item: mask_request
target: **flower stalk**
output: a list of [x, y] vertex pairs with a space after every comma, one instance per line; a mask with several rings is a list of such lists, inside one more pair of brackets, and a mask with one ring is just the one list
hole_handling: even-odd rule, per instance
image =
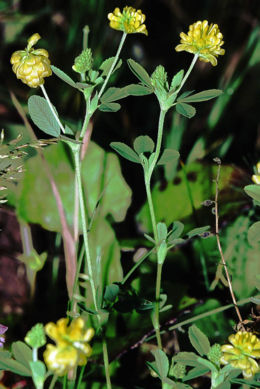
[[43, 85], [40, 85], [42, 91], [44, 96], [47, 101], [48, 104], [56, 120], [60, 127], [60, 128], [65, 135], [65, 131], [64, 127], [61, 122], [58, 116], [53, 107], [53, 105], [52, 105], [45, 88]]
[[123, 32], [123, 34], [121, 38], [121, 40], [118, 47], [115, 57], [110, 69], [104, 82], [100, 90], [98, 96], [98, 100], [101, 97], [104, 91], [116, 65], [120, 54], [124, 44], [127, 34], [126, 32]]

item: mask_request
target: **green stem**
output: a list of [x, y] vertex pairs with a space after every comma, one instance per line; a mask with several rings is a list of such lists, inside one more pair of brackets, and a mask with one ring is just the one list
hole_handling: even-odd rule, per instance
[[158, 160], [161, 148], [162, 141], [163, 129], [165, 117], [167, 111], [161, 109], [159, 118], [157, 140], [156, 147], [154, 155], [152, 160], [147, 170], [144, 171], [145, 179], [145, 185], [150, 214], [154, 236], [157, 255], [157, 267], [156, 286], [155, 299], [154, 324], [156, 335], [158, 347], [162, 350], [162, 345], [160, 333], [159, 314], [159, 310], [161, 282], [162, 268], [162, 264], [159, 264], [158, 251], [158, 245], [159, 243], [157, 230], [155, 213], [152, 199], [151, 188], [151, 177]]
[[33, 347], [32, 351], [32, 355], [33, 359], [34, 362], [38, 360], [38, 349], [34, 347]]
[[122, 36], [121, 40], [119, 44], [118, 49], [113, 62], [102, 87], [99, 92], [98, 97], [99, 100], [105, 89], [111, 75], [116, 65], [121, 51], [126, 38], [127, 34], [124, 32]]
[[74, 156], [77, 181], [79, 200], [80, 210], [82, 225], [84, 245], [85, 247], [86, 258], [88, 269], [89, 278], [93, 299], [95, 310], [98, 311], [97, 301], [96, 300], [96, 292], [94, 280], [93, 276], [93, 272], [90, 254], [89, 243], [87, 228], [86, 210], [84, 201], [84, 197], [82, 183], [80, 164], [80, 145], [76, 145], [73, 149]]
[[49, 106], [55, 118], [61, 129], [64, 134], [65, 134], [65, 130], [57, 114], [54, 109], [52, 104], [51, 103], [47, 93], [44, 86], [42, 85], [40, 86], [44, 95], [45, 99], [46, 99]]
[[198, 58], [198, 54], [195, 54], [189, 68], [186, 73], [177, 91], [176, 90], [176, 94], [178, 94], [182, 88], [190, 74]]
[[57, 381], [58, 377], [56, 374], [54, 374], [52, 380], [50, 384], [49, 389], [54, 389], [56, 381]]
[[103, 351], [103, 358], [104, 362], [105, 372], [106, 379], [107, 389], [112, 389], [111, 380], [110, 381], [109, 365], [109, 361], [108, 354], [107, 345], [105, 337], [104, 336], [102, 341]]
[[159, 313], [160, 307], [160, 292], [161, 286], [162, 268], [162, 264], [159, 264], [157, 261], [157, 267], [156, 286], [156, 295], [155, 314], [155, 318], [154, 316], [155, 322], [155, 330], [157, 342], [159, 348], [162, 349], [162, 345], [160, 333]]
[[89, 112], [90, 103], [90, 99], [87, 99], [86, 104], [86, 112], [83, 125], [80, 134], [80, 140], [82, 140], [83, 139], [87, 129], [89, 122], [91, 118], [94, 113], [95, 112]]

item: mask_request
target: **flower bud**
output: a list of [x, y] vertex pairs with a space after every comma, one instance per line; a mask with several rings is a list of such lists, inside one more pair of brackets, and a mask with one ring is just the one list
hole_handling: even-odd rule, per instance
[[80, 55], [75, 58], [74, 64], [72, 67], [73, 70], [79, 73], [84, 73], [92, 68], [93, 63], [93, 59], [92, 52], [90, 48], [87, 49], [82, 51]]

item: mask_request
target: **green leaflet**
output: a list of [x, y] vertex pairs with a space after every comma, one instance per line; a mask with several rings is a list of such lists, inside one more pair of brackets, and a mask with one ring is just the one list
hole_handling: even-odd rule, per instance
[[189, 338], [191, 343], [196, 350], [201, 356], [206, 355], [209, 353], [210, 349], [210, 344], [208, 339], [206, 335], [194, 324], [190, 327], [189, 328]]
[[181, 98], [177, 100], [179, 101], [188, 103], [193, 102], [200, 102], [209, 100], [217, 97], [221, 95], [223, 92], [222, 90], [214, 89], [209, 89], [211, 90], [207, 90], [191, 95], [190, 95], [187, 97]]
[[127, 62], [130, 69], [141, 82], [147, 86], [150, 87], [152, 86], [151, 81], [149, 75], [143, 67], [132, 59], [128, 59]]
[[112, 103], [106, 103], [102, 104], [99, 106], [99, 110], [103, 112], [117, 112], [121, 108], [120, 104], [111, 102]]
[[180, 155], [178, 151], [177, 150], [169, 149], [166, 148], [163, 152], [161, 157], [160, 158], [158, 162], [158, 165], [164, 165], [168, 163], [171, 163], [179, 159]]
[[134, 148], [138, 155], [139, 154], [147, 152], [153, 153], [154, 147], [155, 146], [153, 141], [149, 136], [145, 135], [146, 136], [140, 136], [135, 139], [134, 144]]
[[140, 160], [137, 154], [127, 145], [121, 142], [112, 142], [110, 145], [115, 151], [123, 157], [132, 162], [139, 163], [140, 163]]
[[248, 196], [249, 196], [255, 200], [259, 202], [260, 202], [260, 186], [258, 185], [247, 185], [244, 189]]
[[51, 68], [54, 74], [66, 83], [73, 87], [77, 89], [79, 89], [77, 85], [70, 76], [69, 76], [64, 72], [58, 68], [52, 65]]
[[[60, 127], [57, 121], [50, 108], [46, 99], [40, 96], [34, 95], [29, 98], [28, 103], [28, 109], [32, 120], [37, 127], [47, 134], [56, 137], [60, 136]], [[54, 109], [55, 111], [55, 106]]]
[[192, 106], [190, 104], [184, 103], [177, 103], [176, 105], [176, 109], [178, 113], [188, 118], [192, 118], [196, 113], [196, 109]]

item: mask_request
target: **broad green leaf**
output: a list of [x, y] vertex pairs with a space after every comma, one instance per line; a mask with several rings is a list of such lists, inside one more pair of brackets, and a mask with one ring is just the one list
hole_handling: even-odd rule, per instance
[[165, 149], [162, 154], [162, 155], [157, 164], [160, 165], [164, 165], [168, 163], [172, 163], [172, 162], [177, 160], [180, 156], [179, 152], [177, 150], [169, 149]]
[[98, 107], [100, 111], [105, 112], [117, 112], [121, 108], [120, 104], [111, 102], [112, 103], [108, 103], [102, 104]]
[[146, 71], [142, 66], [132, 59], [128, 59], [127, 62], [130, 69], [140, 81], [144, 84], [149, 87], [153, 87], [152, 86], [149, 75]]
[[125, 144], [121, 142], [112, 142], [110, 145], [115, 151], [123, 157], [131, 161], [136, 163], [140, 163], [140, 160], [138, 156], [130, 147]]
[[183, 97], [178, 99], [178, 101], [190, 103], [191, 102], [197, 102], [206, 101], [214, 98], [220, 96], [223, 92], [222, 90], [214, 89], [209, 89], [211, 90], [206, 90], [183, 98]]
[[34, 382], [37, 389], [42, 389], [44, 384], [45, 378], [46, 368], [43, 362], [42, 362], [38, 360], [36, 361], [32, 361], [30, 362], [30, 366], [32, 373], [33, 382]]
[[47, 134], [56, 137], [60, 136], [60, 127], [47, 102], [45, 98], [38, 96], [34, 95], [29, 98], [28, 103], [28, 107], [29, 113], [34, 124]]
[[173, 224], [171, 232], [168, 238], [168, 242], [171, 243], [172, 243], [173, 240], [175, 240], [180, 237], [182, 233], [184, 228], [184, 224], [178, 221], [175, 221]]
[[17, 362], [19, 362], [25, 366], [27, 368], [29, 368], [29, 362], [32, 361], [32, 349], [23, 342], [19, 341], [12, 343], [12, 351], [13, 355]]
[[[216, 176], [217, 172], [217, 168], [216, 164], [207, 164], [198, 162], [194, 162], [185, 166], [185, 170], [180, 169], [173, 180], [168, 182], [165, 188], [161, 188], [161, 184], [156, 182], [152, 190], [152, 197], [154, 206], [156, 213], [157, 220], [163, 220], [168, 226], [176, 220], [182, 221], [188, 230], [194, 227], [194, 220], [192, 216], [193, 212], [190, 196], [192, 196], [193, 205], [198, 215], [206, 210], [201, 204], [205, 199], [214, 198], [215, 192], [215, 185], [212, 181]], [[245, 196], [233, 188], [231, 183], [234, 167], [222, 165], [220, 181], [220, 194], [219, 198], [221, 216], [231, 210], [236, 211], [238, 205], [245, 202]], [[137, 220], [140, 226], [145, 232], [150, 233], [152, 229], [148, 203], [146, 202], [137, 216]], [[188, 191], [187, 182], [188, 182], [190, 191]]]
[[3, 352], [0, 352], [0, 370], [3, 370], [10, 371], [16, 374], [23, 376], [31, 376], [31, 372], [30, 368], [25, 367], [23, 364], [11, 358], [7, 358], [9, 357]]
[[166, 378], [169, 370], [169, 361], [167, 356], [164, 351], [163, 351], [159, 349], [155, 349], [157, 350], [153, 350], [152, 353], [155, 358], [156, 369], [157, 369], [161, 378]]
[[188, 118], [192, 118], [196, 113], [196, 109], [192, 106], [188, 104], [184, 103], [177, 103], [176, 105], [176, 109], [178, 113]]
[[[122, 175], [118, 158], [115, 154], [106, 152], [94, 143], [90, 141], [88, 151], [82, 163], [82, 179], [84, 191], [86, 198], [87, 214], [90, 220], [93, 214], [93, 222], [89, 234], [90, 252], [94, 262], [93, 266], [96, 272], [95, 260], [97, 256], [97, 248], [100, 248], [101, 257], [102, 283], [100, 281], [100, 291], [106, 285], [122, 279], [122, 270], [120, 262], [120, 249], [113, 230], [105, 218], [108, 214], [116, 221], [122, 221], [131, 202], [131, 192]], [[62, 232], [56, 201], [40, 156], [36, 156], [26, 161], [24, 178], [20, 182], [13, 198], [17, 214], [19, 218], [28, 222], [41, 224], [46, 230]], [[75, 173], [71, 165], [71, 156], [62, 142], [44, 149], [44, 154], [60, 194], [68, 224], [72, 230], [74, 217], [74, 192]], [[88, 303], [91, 303], [91, 290], [88, 294]]]
[[199, 362], [198, 361], [199, 356], [192, 352], [180, 352], [172, 358], [173, 361], [183, 363], [185, 366], [202, 367], [201, 363]]
[[247, 185], [244, 189], [247, 194], [248, 195], [255, 200], [259, 202], [260, 202], [260, 185]]
[[248, 242], [253, 246], [258, 246], [258, 245], [260, 242], [260, 221], [259, 221], [257, 222], [256, 222], [252, 225], [250, 227], [248, 231]]
[[136, 138], [134, 142], [134, 148], [138, 155], [139, 154], [147, 152], [153, 152], [154, 148], [154, 143], [152, 139], [148, 136], [140, 136]]
[[51, 68], [54, 74], [62, 80], [71, 86], [78, 89], [78, 88], [77, 84], [73, 81], [73, 79], [61, 70], [58, 68], [52, 65]]
[[160, 221], [157, 225], [158, 240], [161, 241], [166, 239], [167, 235], [167, 227], [165, 223], [161, 222]]
[[[110, 213], [115, 221], [122, 221], [131, 202], [131, 192], [122, 175], [118, 157], [112, 153], [107, 153], [101, 148], [93, 142], [89, 142], [88, 151], [82, 163], [82, 171], [83, 185], [87, 200], [87, 212], [90, 218], [94, 212], [98, 203], [100, 204], [98, 211], [99, 215], [104, 217]], [[57, 206], [46, 171], [39, 156], [34, 156], [26, 161], [24, 166], [25, 170], [23, 179], [20, 181], [16, 191], [12, 196], [12, 201], [10, 204], [16, 207], [17, 213], [22, 220], [32, 223], [38, 223], [48, 230], [61, 232], [61, 226]], [[71, 161], [71, 156], [66, 147], [63, 143], [59, 142], [58, 144], [52, 145], [44, 150], [44, 155], [60, 194], [69, 226], [72, 227], [74, 218], [74, 187], [75, 173]]]
[[138, 84], [131, 84], [121, 89], [126, 93], [127, 93], [127, 96], [139, 96], [148, 95], [152, 93], [153, 93], [153, 89], [151, 87], [149, 88], [146, 86]]
[[173, 91], [174, 90], [180, 85], [183, 78], [184, 72], [184, 70], [181, 70], [173, 76], [172, 81], [170, 87], [170, 91]]
[[195, 236], [200, 235], [204, 233], [209, 231], [210, 227], [211, 226], [205, 226], [201, 227], [195, 228], [188, 232], [187, 233], [188, 238], [190, 239]]
[[207, 355], [210, 350], [210, 344], [208, 338], [195, 324], [190, 327], [188, 332], [189, 334], [189, 338], [191, 343], [196, 350], [201, 356], [206, 355]]
[[[238, 214], [235, 220], [227, 226], [221, 235], [221, 243], [225, 259], [227, 256], [228, 258], [229, 270], [232, 275], [232, 285], [234, 292], [238, 298], [244, 298], [253, 296], [256, 285], [256, 275], [260, 273], [259, 246], [248, 245], [248, 231], [251, 225], [250, 217], [242, 214]], [[204, 242], [208, 242], [207, 238]]]

